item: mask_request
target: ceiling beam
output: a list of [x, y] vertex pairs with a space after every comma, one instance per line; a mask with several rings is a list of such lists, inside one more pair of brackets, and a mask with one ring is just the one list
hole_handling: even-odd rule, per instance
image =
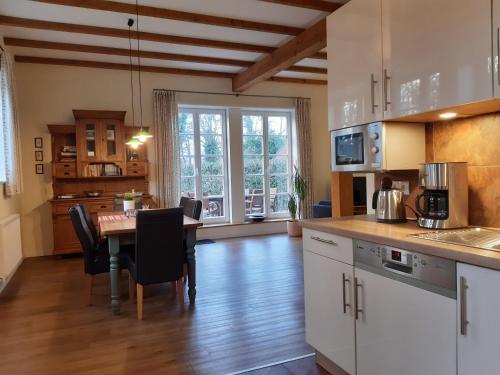
[[142, 16], [181, 21], [186, 22], [241, 29], [271, 33], [296, 36], [301, 33], [304, 29], [296, 27], [244, 20], [189, 12], [174, 10], [163, 8], [141, 5], [136, 8], [135, 4], [124, 3], [113, 1], [91, 0], [32, 0], [38, 2], [50, 4], [69, 6], [89, 9], [122, 13], [130, 15], [135, 15], [137, 13]]
[[281, 71], [287, 69], [297, 62], [309, 56], [326, 47], [326, 19], [323, 19], [270, 54], [264, 57], [253, 65], [237, 75], [232, 81], [233, 91], [237, 92], [242, 91], [257, 83], [270, 78]]
[[[16, 55], [14, 59], [18, 63], [27, 63], [53, 65], [79, 67], [94, 68], [129, 71], [131, 65], [127, 64], [82, 60], [53, 58], [26, 56]], [[141, 72], [163, 73], [167, 74], [222, 78], [235, 78], [235, 73], [187, 69], [152, 66], [145, 66], [141, 65]], [[272, 77], [268, 81], [295, 83], [309, 84], [326, 85], [327, 81], [323, 80], [306, 79], [289, 77]], [[138, 71], [138, 66], [133, 64], [132, 69]]]
[[310, 9], [327, 12], [332, 12], [339, 8], [344, 3], [334, 3], [322, 0], [260, 0], [260, 1], [272, 3], [289, 6], [304, 8]]
[[[235, 66], [240, 67], [248, 67], [254, 64], [252, 61], [222, 58], [170, 53], [154, 51], [139, 51], [119, 48], [66, 43], [45, 41], [27, 39], [4, 37], [4, 45], [11, 46], [44, 49], [67, 51], [108, 55], [123, 56], [127, 57], [131, 55], [135, 57], [147, 58], [170, 61], [179, 61], [206, 64]], [[286, 70], [290, 71], [320, 74], [327, 74], [327, 69], [315, 67], [299, 66], [293, 66]]]
[[[128, 29], [122, 29], [64, 23], [31, 19], [22, 18], [0, 15], [0, 25], [33, 29], [46, 30], [102, 36], [121, 38], [128, 39], [129, 35]], [[270, 53], [277, 49], [275, 47], [243, 43], [222, 41], [199, 38], [196, 38], [144, 32], [137, 33], [132, 30], [131, 37], [136, 40], [139, 34], [141, 40], [163, 43], [195, 46], [201, 47], [221, 49], [260, 53]], [[308, 57], [312, 58], [326, 60], [326, 53], [318, 53]]]

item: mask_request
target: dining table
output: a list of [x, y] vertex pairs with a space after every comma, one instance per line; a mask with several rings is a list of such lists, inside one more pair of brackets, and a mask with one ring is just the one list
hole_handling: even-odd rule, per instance
[[[127, 215], [123, 212], [102, 212], [98, 214], [98, 223], [101, 236], [107, 237], [110, 260], [110, 268], [111, 306], [112, 312], [116, 315], [120, 314], [120, 267], [119, 256], [121, 244], [129, 244], [134, 240], [136, 229], [136, 220], [135, 216]], [[195, 254], [196, 234], [197, 228], [203, 226], [201, 222], [184, 215], [183, 227], [184, 231], [184, 238], [186, 245], [186, 255], [188, 267], [188, 293], [190, 304], [194, 304], [196, 295], [196, 261]]]

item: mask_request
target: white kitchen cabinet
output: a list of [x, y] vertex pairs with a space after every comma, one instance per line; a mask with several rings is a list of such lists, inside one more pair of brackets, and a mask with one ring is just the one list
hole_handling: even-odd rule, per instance
[[493, 23], [493, 50], [494, 72], [494, 85], [493, 83], [494, 91], [494, 95], [496, 98], [500, 98], [500, 35], [500, 0], [493, 0], [493, 5], [492, 7], [493, 15], [492, 19]]
[[381, 6], [380, 0], [352, 0], [333, 13], [327, 18], [328, 64], [328, 84], [329, 126], [330, 130], [378, 121], [382, 119], [382, 92], [381, 85], [382, 63]]
[[[304, 229], [304, 277], [305, 307], [306, 341], [319, 352], [349, 373], [355, 375], [355, 342], [353, 310], [353, 289], [352, 240], [342, 237], [325, 233]], [[342, 262], [338, 259], [346, 259], [352, 260], [350, 264]]]
[[456, 375], [456, 300], [385, 277], [355, 267], [355, 274], [358, 284], [358, 309], [362, 310], [356, 323], [357, 375], [420, 375], [425, 374]]
[[500, 295], [499, 291], [500, 285], [500, 272], [479, 267], [457, 263], [458, 313], [459, 318], [457, 326], [458, 332], [458, 375], [481, 375], [498, 374], [500, 370], [500, 357], [499, 353], [500, 343]]
[[392, 119], [407, 115], [424, 112], [492, 98], [491, 30], [491, 0], [382, 0], [383, 70], [382, 81], [384, 85], [383, 102], [385, 119]]

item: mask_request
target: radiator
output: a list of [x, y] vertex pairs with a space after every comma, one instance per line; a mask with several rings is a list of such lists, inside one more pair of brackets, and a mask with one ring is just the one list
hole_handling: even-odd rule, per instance
[[5, 218], [0, 221], [0, 291], [3, 289], [22, 261], [22, 252], [21, 235], [20, 218], [20, 214], [14, 214]]

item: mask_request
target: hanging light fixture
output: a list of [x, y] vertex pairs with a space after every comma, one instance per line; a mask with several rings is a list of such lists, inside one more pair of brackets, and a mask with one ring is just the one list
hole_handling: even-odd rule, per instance
[[[134, 24], [134, 20], [130, 18], [128, 21], [129, 35], [129, 52], [130, 74], [130, 79], [131, 95], [132, 117], [133, 117], [132, 124], [135, 124], [135, 118], [134, 95], [133, 75], [132, 54], [131, 30], [131, 28]], [[125, 143], [133, 149], [137, 149], [142, 144], [139, 140], [133, 137]]]
[[148, 139], [153, 137], [151, 133], [143, 128], [143, 116], [142, 93], [141, 70], [140, 44], [139, 21], [138, 0], [136, 0], [136, 14], [137, 20], [136, 18], [137, 46], [138, 68], [139, 91], [140, 117], [140, 126], [141, 126], [140, 130], [137, 134], [132, 137], [138, 140], [143, 143]]

